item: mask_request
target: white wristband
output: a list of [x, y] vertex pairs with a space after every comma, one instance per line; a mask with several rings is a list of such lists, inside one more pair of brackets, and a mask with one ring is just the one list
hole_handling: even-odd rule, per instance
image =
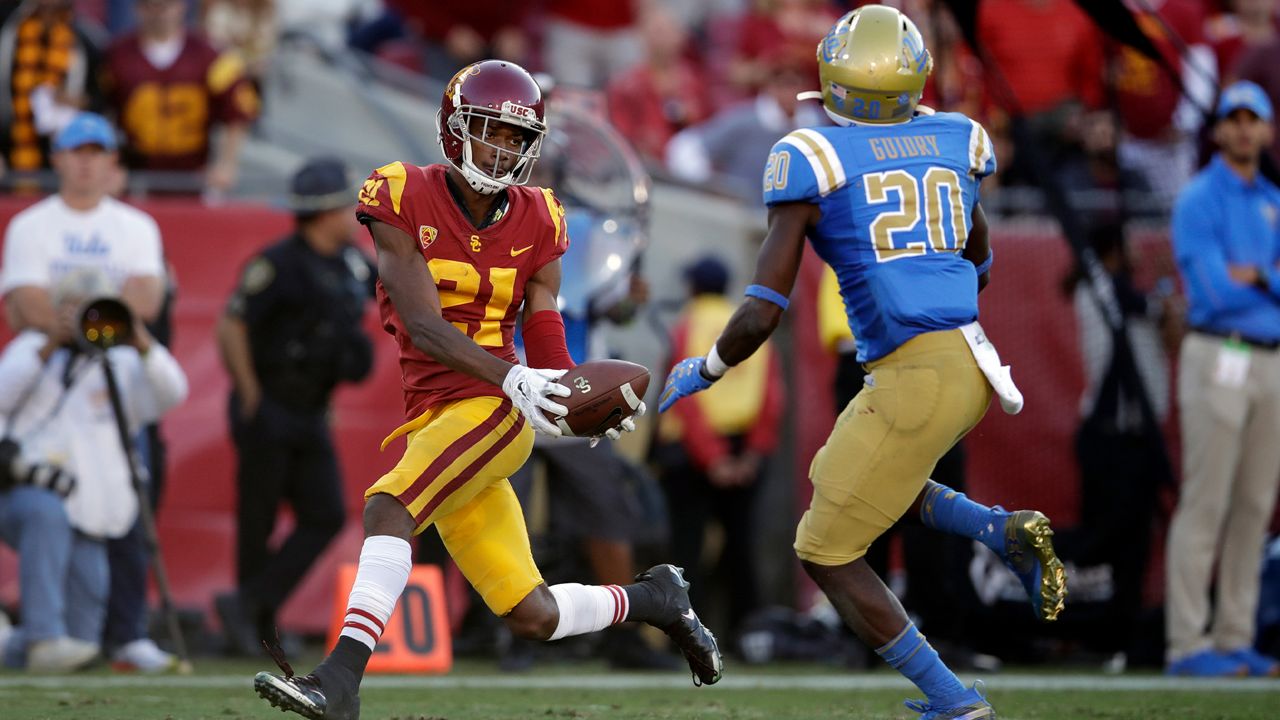
[[705, 367], [707, 374], [712, 377], [717, 378], [723, 376], [730, 366], [725, 363], [719, 354], [717, 345], [713, 344], [713, 346], [706, 356]]

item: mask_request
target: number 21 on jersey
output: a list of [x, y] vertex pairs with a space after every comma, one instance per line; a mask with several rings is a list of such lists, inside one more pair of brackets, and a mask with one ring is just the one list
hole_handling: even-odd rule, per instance
[[[863, 182], [867, 203], [874, 205], [890, 202], [890, 192], [897, 196], [898, 207], [880, 212], [870, 224], [871, 239], [878, 263], [935, 252], [962, 252], [967, 240], [968, 225], [966, 221], [959, 177], [953, 169], [933, 166], [919, 180], [902, 169], [863, 175]], [[926, 227], [926, 239], [903, 240], [898, 234], [920, 237], [916, 229], [923, 215]], [[944, 194], [950, 211], [950, 223], [945, 225], [942, 207]]]
[[479, 269], [470, 263], [440, 258], [428, 260], [428, 266], [436, 282], [442, 310], [474, 303], [481, 294], [483, 284], [489, 292], [482, 319], [478, 321], [464, 322], [453, 321], [452, 324], [482, 347], [501, 347], [504, 343], [501, 325], [513, 298], [517, 268], [488, 267], [488, 277], [482, 279]]

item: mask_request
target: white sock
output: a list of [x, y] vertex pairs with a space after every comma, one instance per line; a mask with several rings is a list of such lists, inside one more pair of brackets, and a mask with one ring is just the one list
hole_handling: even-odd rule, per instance
[[617, 585], [597, 586], [586, 586], [575, 583], [557, 584], [549, 588], [556, 600], [559, 613], [558, 625], [549, 640], [553, 640], [598, 631], [624, 621], [629, 611], [629, 602], [625, 591]]
[[350, 592], [344, 623], [340, 635], [349, 637], [374, 649], [399, 598], [407, 584], [412, 564], [412, 551], [407, 541], [391, 536], [370, 536], [364, 541], [355, 580]]

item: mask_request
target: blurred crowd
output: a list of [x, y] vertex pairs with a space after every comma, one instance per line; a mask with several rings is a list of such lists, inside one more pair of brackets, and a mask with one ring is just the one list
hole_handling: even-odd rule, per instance
[[[780, 130], [822, 120], [815, 104], [793, 98], [815, 84], [814, 43], [840, 14], [863, 3], [855, 0], [718, 0], [700, 3], [646, 0], [599, 5], [588, 0], [495, 0], [468, 4], [391, 0], [30, 0], [0, 3], [3, 29], [0, 116], [11, 120], [0, 142], [5, 165], [18, 172], [48, 167], [48, 140], [74, 109], [96, 109], [117, 120], [128, 139], [122, 156], [128, 169], [204, 174], [198, 181], [180, 174], [154, 182], [153, 189], [226, 192], [236, 181], [236, 156], [246, 128], [254, 120], [271, 57], [282, 40], [304, 38], [326, 53], [361, 52], [442, 81], [477, 58], [498, 57], [544, 73], [561, 89], [599, 107], [653, 168], [681, 180], [712, 184], [754, 202], [759, 162]], [[987, 0], [980, 3], [969, 35], [941, 0], [894, 1], [917, 22], [936, 61], [924, 104], [965, 113], [983, 122], [993, 137], [1003, 169], [994, 182], [1013, 187], [1037, 184], [1038, 165], [1049, 164], [1057, 182], [1085, 204], [1112, 210], [1124, 195], [1136, 211], [1165, 211], [1207, 147], [1201, 132], [1217, 84], [1237, 78], [1255, 80], [1275, 96], [1280, 90], [1280, 42], [1275, 0], [1161, 0], [1129, 4], [1156, 55], [1143, 54], [1099, 29], [1073, 0]], [[745, 123], [763, 129], [760, 138], [727, 142]], [[1123, 24], [1099, 10], [1099, 17], [1124, 32]], [[1025, 157], [1017, 150], [1033, 145], [1039, 157]]]

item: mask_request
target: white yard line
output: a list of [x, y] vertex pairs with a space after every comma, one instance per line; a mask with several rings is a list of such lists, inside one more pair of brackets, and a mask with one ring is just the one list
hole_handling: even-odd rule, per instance
[[[691, 681], [685, 676], [608, 674], [583, 676], [460, 675], [454, 676], [369, 676], [363, 683], [364, 689], [473, 690], [504, 689], [527, 690], [630, 690], [691, 688]], [[1280, 692], [1280, 680], [1260, 679], [1194, 679], [1151, 676], [1041, 675], [990, 675], [984, 679], [989, 689], [999, 691], [1065, 691], [1078, 690], [1096, 692], [1171, 691], [1194, 692]], [[197, 675], [188, 676], [0, 676], [0, 691], [25, 688], [77, 691], [123, 688], [181, 688], [251, 689], [252, 677], [248, 675]], [[741, 674], [730, 676], [706, 692], [745, 690], [804, 690], [837, 692], [912, 688], [906, 680], [890, 675], [806, 676]]]

